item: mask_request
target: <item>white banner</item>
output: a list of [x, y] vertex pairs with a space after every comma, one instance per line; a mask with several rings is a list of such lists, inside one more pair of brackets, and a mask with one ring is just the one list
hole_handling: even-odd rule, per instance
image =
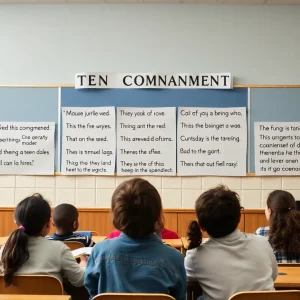
[[117, 113], [117, 174], [122, 176], [131, 175], [168, 175], [176, 175], [176, 108], [172, 107], [152, 108], [118, 108]]
[[115, 149], [116, 145], [115, 126], [115, 111], [114, 107], [64, 107], [62, 111], [63, 130], [62, 135], [62, 161], [61, 174], [94, 175], [114, 175], [115, 167]]
[[300, 175], [300, 122], [255, 122], [254, 134], [255, 140], [255, 171], [256, 175]]
[[5, 123], [0, 123], [0, 174], [41, 175], [54, 175], [54, 143], [55, 123], [35, 122], [7, 122]]
[[201, 89], [233, 89], [233, 79], [230, 73], [213, 73], [191, 74], [187, 73], [171, 74], [149, 73], [119, 73], [115, 74], [101, 73], [77, 73], [75, 76], [75, 89], [98, 88], [102, 88], [106, 89], [119, 88], [151, 89], [172, 88], [170, 89], [178, 88]]
[[178, 108], [177, 155], [177, 163], [178, 175], [194, 176], [199, 175], [232, 176], [246, 176], [246, 159], [247, 137], [246, 112], [246, 108], [199, 108]]

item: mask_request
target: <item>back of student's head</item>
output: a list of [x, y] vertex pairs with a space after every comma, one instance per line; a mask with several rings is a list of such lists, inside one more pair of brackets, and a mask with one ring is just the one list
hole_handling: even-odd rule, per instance
[[160, 196], [156, 188], [147, 181], [139, 178], [135, 178], [124, 182], [117, 187], [112, 197], [112, 205], [113, 223], [116, 228], [117, 229], [123, 232], [128, 236], [132, 238], [138, 238], [146, 236], [153, 233], [157, 230], [157, 226], [161, 225], [162, 219], [162, 204]]
[[189, 250], [198, 247], [201, 243], [202, 237], [201, 230], [207, 232], [210, 237], [217, 238], [221, 238], [230, 234], [235, 231], [239, 223], [241, 214], [241, 208], [238, 194], [224, 186], [219, 186], [202, 193], [196, 201], [195, 208], [198, 222], [194, 221], [190, 223], [188, 230], [188, 238], [190, 241]]
[[77, 230], [78, 226], [78, 217], [79, 215], [76, 207], [70, 204], [61, 204], [55, 207], [55, 208], [53, 212], [53, 221], [54, 225], [64, 233], [71, 232], [74, 230]]
[[19, 228], [12, 232], [5, 245], [2, 255], [1, 263], [2, 269], [2, 275], [4, 275], [4, 279], [7, 286], [11, 284], [13, 276], [18, 270], [29, 258], [28, 245], [28, 236], [39, 236], [45, 229], [51, 217], [51, 211], [49, 203], [39, 194], [34, 194], [34, 195], [26, 198], [18, 204], [15, 210], [15, 221]]
[[292, 257], [296, 257], [300, 256], [300, 213], [296, 209], [296, 202], [293, 196], [288, 192], [281, 190], [275, 190], [269, 194], [267, 201], [267, 208], [270, 209], [270, 216], [269, 221], [270, 225], [269, 240], [274, 250], [279, 251], [283, 251]]

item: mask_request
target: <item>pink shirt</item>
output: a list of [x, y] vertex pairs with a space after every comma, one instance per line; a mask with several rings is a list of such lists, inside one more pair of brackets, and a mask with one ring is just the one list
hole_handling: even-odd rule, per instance
[[[172, 231], [165, 228], [164, 228], [161, 233], [162, 239], [179, 239], [179, 237], [177, 233]], [[119, 236], [120, 236], [121, 232], [117, 230], [112, 232], [108, 235], [108, 238], [115, 238]]]

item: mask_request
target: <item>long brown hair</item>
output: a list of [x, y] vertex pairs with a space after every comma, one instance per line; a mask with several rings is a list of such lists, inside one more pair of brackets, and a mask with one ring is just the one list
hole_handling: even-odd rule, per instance
[[128, 236], [132, 238], [140, 238], [156, 232], [158, 230], [157, 226], [161, 227], [163, 226], [162, 203], [161, 198], [156, 188], [147, 181], [140, 178], [135, 178], [124, 182], [117, 187], [112, 197], [111, 207], [113, 218], [113, 224], [115, 228], [123, 232]]
[[281, 190], [275, 190], [269, 194], [267, 201], [267, 206], [271, 211], [269, 223], [270, 223], [269, 241], [275, 251], [283, 251], [289, 256], [293, 258], [300, 256], [300, 213], [296, 209], [296, 203], [294, 197], [288, 192]]
[[12, 285], [13, 276], [29, 258], [28, 245], [28, 236], [38, 236], [42, 231], [45, 225], [49, 220], [51, 216], [51, 209], [49, 203], [39, 194], [34, 194], [34, 195], [25, 199], [18, 204], [15, 211], [15, 220], [19, 228], [12, 232], [4, 247], [1, 260], [1, 275], [3, 275], [6, 286]]

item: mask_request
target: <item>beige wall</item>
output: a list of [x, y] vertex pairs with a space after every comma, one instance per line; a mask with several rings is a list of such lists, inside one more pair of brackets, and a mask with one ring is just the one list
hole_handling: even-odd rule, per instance
[[[65, 202], [71, 203], [79, 207], [99, 207], [106, 208], [110, 207], [110, 202], [112, 194], [116, 186], [124, 180], [129, 178], [123, 177], [67, 176], [0, 176], [0, 193], [1, 197], [0, 206], [5, 207], [10, 207], [14, 206], [25, 197], [36, 192], [40, 193], [49, 200], [52, 206]], [[195, 200], [204, 191], [221, 183], [238, 192], [241, 198], [242, 204], [245, 208], [254, 209], [264, 208], [265, 203], [268, 193], [275, 189], [282, 189], [290, 191], [296, 199], [300, 199], [300, 177], [224, 177], [143, 177], [152, 183], [158, 190], [162, 196], [164, 208], [193, 208]]]
[[74, 73], [79, 72], [163, 72], [167, 73], [186, 72], [195, 73], [208, 72], [230, 72], [234, 75], [236, 84], [299, 84], [299, 76], [300, 62], [298, 52], [300, 48], [299, 30], [300, 26], [300, 5], [230, 5], [186, 3], [159, 4], [155, 3], [142, 4], [138, 3], [113, 4], [104, 3], [102, 4], [16, 5], [2, 5], [0, 11], [0, 25], [1, 47], [0, 64], [1, 68], [0, 77], [0, 84], [61, 84], [74, 83]]

